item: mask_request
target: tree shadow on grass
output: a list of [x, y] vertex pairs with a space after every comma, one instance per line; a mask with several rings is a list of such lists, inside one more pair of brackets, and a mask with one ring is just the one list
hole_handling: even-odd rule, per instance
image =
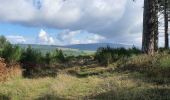
[[56, 77], [58, 73], [58, 69], [50, 67], [36, 67], [34, 68], [28, 68], [23, 71], [23, 76], [27, 78], [36, 78], [51, 77]]
[[111, 91], [99, 94], [94, 96], [90, 96], [89, 99], [92, 100], [170, 100], [170, 89], [162, 88], [163, 89], [159, 88], [153, 88], [151, 89], [133, 90], [131, 90], [127, 91], [129, 90], [115, 91]]
[[166, 67], [168, 68], [157, 67], [156, 65], [154, 66], [148, 65], [144, 63], [143, 65], [133, 64], [128, 64], [121, 67], [117, 67], [115, 70], [115, 72], [117, 72], [121, 74], [125, 74], [125, 73], [129, 75], [131, 78], [135, 79], [139, 79], [143, 81], [144, 82], [151, 83], [159, 85], [170, 84], [170, 68]]
[[47, 94], [45, 95], [44, 95], [34, 100], [70, 100], [65, 98], [64, 98], [53, 95]]
[[138, 80], [139, 80], [139, 79], [146, 83], [149, 83], [157, 85], [169, 85], [170, 83], [170, 78], [169, 77], [155, 76], [149, 76], [146, 74], [141, 73], [143, 74], [139, 73], [135, 73], [137, 72], [133, 73], [130, 73], [129, 75], [130, 77], [128, 78], [132, 78]]
[[11, 98], [5, 95], [1, 94], [0, 95], [0, 100], [11, 100]]
[[109, 73], [113, 73], [113, 69], [111, 68], [97, 67], [95, 68], [90, 69], [92, 68], [86, 68], [78, 70], [73, 70], [75, 69], [68, 70], [68, 74], [73, 75], [71, 76], [75, 76], [79, 78], [85, 78], [91, 76], [104, 75], [102, 74]]

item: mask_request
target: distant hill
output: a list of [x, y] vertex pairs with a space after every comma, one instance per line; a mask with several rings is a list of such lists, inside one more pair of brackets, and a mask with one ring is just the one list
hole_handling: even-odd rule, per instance
[[57, 50], [55, 49], [57, 48], [63, 50], [63, 52], [67, 55], [75, 55], [73, 56], [82, 55], [92, 54], [100, 47], [105, 47], [109, 46], [113, 48], [119, 48], [123, 47], [126, 48], [130, 48], [133, 46], [131, 45], [118, 44], [106, 43], [95, 43], [91, 44], [81, 44], [69, 45], [63, 46], [51, 45], [47, 45], [31, 44], [18, 44], [19, 46], [23, 48], [27, 48], [29, 45], [33, 48], [39, 50], [44, 53], [51, 51]]
[[68, 48], [64, 46], [49, 45], [45, 45], [33, 44], [18, 44], [21, 48], [25, 49], [29, 46], [33, 47], [32, 48], [40, 51], [44, 54], [48, 52], [51, 52], [56, 50], [57, 49], [61, 49], [65, 55], [69, 56], [73, 55], [74, 56], [85, 55], [89, 55], [94, 54], [94, 51], [82, 50], [76, 49]]
[[100, 47], [105, 47], [110, 46], [112, 48], [122, 48], [120, 47], [126, 48], [130, 48], [133, 46], [131, 45], [119, 44], [105, 43], [94, 43], [90, 44], [82, 44], [68, 45], [63, 47], [69, 48], [83, 50], [95, 51]]
[[52, 50], [57, 48], [61, 49], [70, 50], [68, 49], [75, 50], [82, 50], [95, 51], [100, 47], [105, 47], [110, 46], [112, 48], [122, 48], [120, 47], [126, 48], [130, 48], [134, 45], [117, 44], [109, 43], [93, 43], [89, 44], [82, 44], [68, 45], [63, 46], [51, 45], [45, 45], [33, 44], [20, 44], [18, 45], [24, 48], [26, 48], [29, 46], [27, 45], [31, 45], [32, 48], [39, 49], [47, 49], [47, 50], [51, 49]]

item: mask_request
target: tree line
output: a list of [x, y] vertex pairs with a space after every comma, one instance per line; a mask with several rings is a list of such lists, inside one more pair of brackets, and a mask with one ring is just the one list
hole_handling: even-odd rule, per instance
[[[52, 69], [52, 67], [57, 65], [58, 64], [63, 64], [66, 60], [66, 58], [61, 50], [57, 49], [56, 50], [51, 52], [46, 52], [48, 53], [44, 54], [40, 51], [36, 49], [34, 49], [30, 46], [24, 49], [20, 47], [17, 45], [12, 44], [8, 41], [7, 40], [4, 36], [0, 36], [0, 57], [4, 58], [6, 63], [9, 64], [19, 64], [21, 65], [24, 72], [23, 71], [24, 76], [37, 76], [34, 74], [50, 74], [55, 75], [57, 73], [56, 69]], [[49, 71], [50, 70], [52, 71]]]

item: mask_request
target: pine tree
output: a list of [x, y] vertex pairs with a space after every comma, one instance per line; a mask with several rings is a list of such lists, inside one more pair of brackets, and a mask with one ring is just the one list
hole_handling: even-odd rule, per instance
[[143, 34], [142, 47], [142, 51], [145, 53], [153, 55], [156, 50], [157, 52], [158, 46], [158, 0], [144, 0], [144, 7], [143, 22]]
[[169, 41], [168, 28], [168, 0], [164, 0], [164, 19], [165, 33], [165, 49], [168, 49], [169, 47]]

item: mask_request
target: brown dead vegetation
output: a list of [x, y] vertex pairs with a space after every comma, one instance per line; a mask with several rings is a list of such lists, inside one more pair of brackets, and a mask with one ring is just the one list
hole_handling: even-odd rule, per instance
[[21, 68], [19, 64], [7, 64], [6, 65], [5, 60], [6, 59], [0, 58], [0, 82], [6, 81], [7, 80], [11, 78], [22, 76], [22, 72]]

